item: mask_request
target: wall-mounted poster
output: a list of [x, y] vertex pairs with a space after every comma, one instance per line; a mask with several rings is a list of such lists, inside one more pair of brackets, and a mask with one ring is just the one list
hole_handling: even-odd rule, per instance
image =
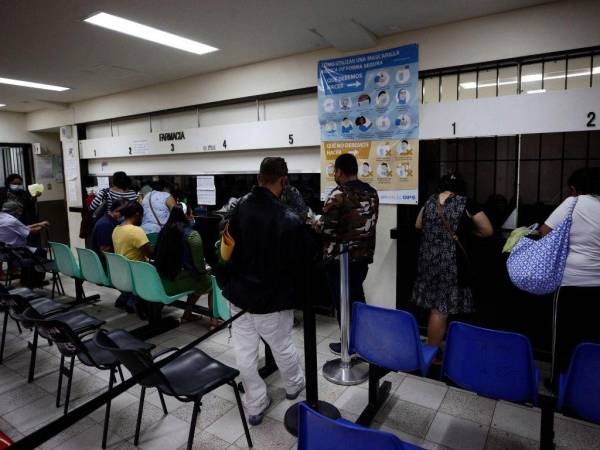
[[334, 161], [341, 153], [353, 153], [358, 160], [360, 178], [378, 190], [381, 203], [396, 204], [418, 204], [419, 103], [418, 98], [418, 46], [413, 44], [377, 52], [321, 61], [318, 66], [318, 88], [319, 118], [321, 134], [321, 190], [323, 200], [335, 185], [334, 176]]

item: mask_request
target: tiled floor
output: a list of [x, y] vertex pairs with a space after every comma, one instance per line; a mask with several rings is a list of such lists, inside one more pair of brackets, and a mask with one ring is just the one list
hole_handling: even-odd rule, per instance
[[[402, 439], [429, 449], [538, 449], [540, 414], [538, 409], [490, 400], [436, 381], [403, 374], [389, 374], [386, 378], [392, 382], [391, 396], [375, 419], [374, 427], [394, 433]], [[57, 382], [58, 355], [56, 347], [42, 342], [37, 361], [36, 379], [31, 385], [25, 381], [30, 357], [25, 345], [29, 334], [18, 335], [15, 324], [10, 322], [4, 362], [0, 367], [0, 430], [16, 440], [60, 416], [61, 412], [54, 405]], [[204, 397], [202, 410], [198, 420], [194, 448], [210, 450], [246, 448], [246, 443], [231, 387], [225, 386]], [[146, 397], [139, 448], [164, 450], [185, 448], [192, 406], [167, 397], [168, 415], [163, 415], [158, 395], [150, 390]], [[285, 400], [280, 376], [276, 373], [267, 379], [273, 403], [262, 425], [250, 428], [256, 449], [294, 449], [297, 441], [284, 430], [283, 418], [291, 402]], [[134, 448], [133, 439], [140, 389], [136, 387], [116, 398], [112, 404], [108, 448], [121, 450]], [[43, 449], [79, 450], [100, 448], [104, 412], [101, 408], [43, 445]], [[319, 371], [319, 394], [321, 399], [335, 404], [346, 419], [355, 420], [367, 403], [367, 384], [349, 387], [330, 384]], [[600, 449], [600, 428], [558, 415], [555, 422], [557, 449]], [[112, 308], [117, 291], [86, 285], [88, 294], [101, 293], [102, 302], [83, 308], [90, 313], [107, 321], [106, 328], [135, 328], [142, 324], [136, 317]], [[77, 406], [107, 389], [108, 373], [86, 367], [77, 363], [72, 390], [72, 405]], [[203, 320], [183, 325], [152, 340], [159, 349], [184, 345], [206, 332], [207, 321]], [[235, 366], [235, 357], [227, 329], [199, 345], [202, 350], [225, 363]], [[319, 317], [317, 325], [317, 359], [319, 367], [332, 358], [326, 345], [338, 335], [337, 323], [329, 318]], [[294, 340], [303, 356], [303, 336], [301, 327], [294, 330]], [[67, 293], [72, 295], [74, 290], [72, 282], [65, 280]], [[169, 314], [181, 314], [176, 309]]]

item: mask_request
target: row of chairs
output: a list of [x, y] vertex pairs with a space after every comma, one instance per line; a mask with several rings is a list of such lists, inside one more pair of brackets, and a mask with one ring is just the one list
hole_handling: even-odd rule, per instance
[[[122, 364], [134, 375], [153, 367], [155, 359], [179, 349], [170, 348], [152, 355], [151, 351], [155, 346], [139, 339], [124, 330], [105, 331], [100, 328], [105, 321], [99, 321], [81, 311], [74, 310], [63, 313], [69, 306], [41, 297], [27, 289], [20, 288], [2, 293], [0, 300], [8, 306], [12, 318], [27, 328], [33, 328], [35, 336], [39, 335], [56, 344], [61, 355], [56, 403], [57, 408], [61, 403], [63, 376], [67, 381], [64, 408], [65, 415], [68, 411], [75, 361], [88, 366], [110, 371], [108, 389], [112, 391], [118, 372], [123, 382]], [[243, 409], [236, 379], [239, 375], [238, 371], [219, 362], [197, 349], [193, 349], [184, 353], [168, 364], [141, 380], [142, 389], [139, 406], [134, 441], [138, 445], [146, 388], [157, 388], [164, 413], [168, 413], [163, 396], [170, 395], [184, 402], [193, 402], [193, 410], [188, 439], [188, 448], [192, 449], [197, 419], [203, 396], [226, 383], [233, 388], [249, 447], [252, 443]], [[106, 449], [110, 411], [110, 401], [106, 405], [102, 447]], [[87, 318], [87, 328], [77, 328], [72, 318]], [[63, 305], [57, 308], [48, 308], [50, 306]], [[228, 317], [225, 312], [220, 318]], [[68, 361], [68, 370], [64, 365]]]
[[[535, 365], [531, 343], [526, 336], [516, 333], [487, 329], [459, 322], [453, 322], [449, 327], [441, 371], [441, 378], [459, 387], [493, 399], [533, 405], [538, 405], [539, 370]], [[421, 342], [416, 320], [413, 315], [405, 311], [390, 309], [355, 302], [353, 306], [351, 337], [351, 350], [371, 364], [391, 371], [416, 372], [426, 376], [437, 350]], [[600, 344], [582, 343], [575, 350], [568, 372], [561, 375], [557, 410], [600, 425]], [[373, 339], [373, 329], [377, 329], [377, 339]]]

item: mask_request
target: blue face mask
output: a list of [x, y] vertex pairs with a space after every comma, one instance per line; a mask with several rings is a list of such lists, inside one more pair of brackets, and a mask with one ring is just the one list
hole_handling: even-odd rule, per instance
[[190, 225], [193, 229], [195, 227], [196, 221], [193, 217], [190, 221]]
[[117, 220], [118, 223], [121, 224], [124, 222], [125, 218], [124, 216], [120, 216]]
[[9, 189], [15, 191], [22, 191], [24, 190], [24, 186], [23, 185], [19, 185], [11, 184], [10, 186], [9, 184]]

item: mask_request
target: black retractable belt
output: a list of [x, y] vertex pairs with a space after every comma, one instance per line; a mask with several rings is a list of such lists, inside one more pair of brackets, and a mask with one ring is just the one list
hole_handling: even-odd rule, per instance
[[181, 348], [177, 351], [155, 363], [150, 367], [136, 375], [114, 387], [112, 391], [104, 393], [95, 398], [72, 410], [67, 414], [41, 428], [18, 441], [9, 447], [12, 450], [29, 450], [39, 446], [104, 405], [109, 401], [126, 391], [157, 370], [163, 367], [208, 338], [226, 328], [235, 320], [245, 313], [245, 311], [241, 311], [212, 330]]

